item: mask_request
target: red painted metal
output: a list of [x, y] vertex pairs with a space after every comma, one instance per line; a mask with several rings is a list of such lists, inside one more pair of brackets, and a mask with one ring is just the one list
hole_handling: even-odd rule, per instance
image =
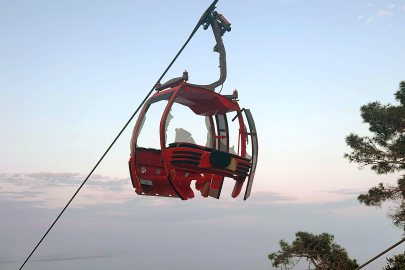
[[[235, 186], [231, 197], [238, 196], [251, 167], [251, 161], [246, 158], [246, 130], [242, 115], [238, 114], [239, 130], [240, 152], [236, 155], [228, 153], [223, 154], [231, 161], [227, 167], [215, 166], [215, 160], [211, 160], [214, 152], [224, 153], [218, 150], [217, 140], [224, 140], [228, 146], [229, 134], [220, 136], [215, 126], [213, 116], [226, 114], [232, 112], [239, 113], [241, 110], [236, 99], [230, 99], [217, 93], [198, 87], [189, 85], [185, 82], [173, 88], [155, 93], [148, 101], [142, 110], [134, 129], [131, 144], [131, 153], [129, 163], [131, 178], [136, 193], [140, 195], [153, 196], [178, 197], [184, 200], [193, 198], [194, 194], [190, 186], [192, 181], [195, 181], [195, 188], [205, 197], [219, 198], [223, 182], [225, 177], [235, 179]], [[211, 132], [212, 148], [183, 142], [170, 144], [166, 148], [166, 121], [169, 113], [174, 103], [178, 103], [188, 107], [196, 114], [209, 117], [209, 124]], [[160, 149], [153, 149], [141, 148], [136, 146], [142, 120], [145, 115], [152, 100], [156, 101], [157, 97], [168, 100], [160, 122]]]

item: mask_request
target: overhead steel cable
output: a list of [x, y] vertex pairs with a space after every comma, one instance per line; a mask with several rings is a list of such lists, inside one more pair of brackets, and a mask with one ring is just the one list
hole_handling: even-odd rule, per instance
[[397, 246], [402, 243], [405, 242], [405, 238], [401, 240], [389, 248], [379, 254], [368, 261], [357, 268], [354, 270], [358, 270], [362, 268], [370, 263], [384, 254]]
[[181, 53], [202, 24], [205, 20], [207, 16], [215, 8], [215, 4], [219, 1], [215, 0], [212, 3], [204, 13], [193, 30], [189, 37], [179, 51], [165, 70], [154, 85], [124, 126], [110, 145], [93, 168], [74, 194], [60, 213], [52, 224], [38, 243], [32, 251], [19, 269], [21, 270], [25, 265], [30, 258], [56, 223], [67, 208], [84, 185], [92, 174], [115, 143], [131, 121], [138, 112], [141, 107], [142, 107], [158, 84], [176, 60]]

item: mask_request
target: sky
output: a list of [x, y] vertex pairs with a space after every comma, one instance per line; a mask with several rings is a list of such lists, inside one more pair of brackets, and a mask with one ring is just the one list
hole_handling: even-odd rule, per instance
[[[38, 249], [24, 269], [128, 269], [272, 269], [267, 254], [278, 250], [278, 241], [284, 239], [291, 242], [298, 230], [316, 233], [327, 232], [335, 235], [336, 242], [346, 248], [350, 256], [362, 263], [400, 240], [402, 232], [393, 226], [386, 216], [389, 204], [380, 209], [369, 208], [359, 204], [355, 197], [380, 182], [394, 183], [400, 174], [376, 175], [368, 169], [360, 170], [342, 156], [350, 151], [343, 138], [353, 132], [362, 135], [370, 134], [360, 118], [359, 107], [369, 102], [396, 103], [393, 95], [404, 78], [405, 1], [294, 0], [244, 1], [219, 0], [217, 8], [232, 24], [232, 30], [223, 37], [227, 54], [228, 76], [221, 93], [230, 94], [237, 88], [241, 107], [250, 108], [255, 119], [259, 141], [259, 160], [251, 197], [246, 201], [231, 198], [233, 180], [227, 178], [220, 200], [197, 196], [190, 201], [136, 196], [130, 182], [128, 168], [129, 146], [134, 120], [127, 128], [80, 193]], [[19, 1], [0, 1], [0, 269], [18, 268], [115, 137], [188, 37], [209, 1]], [[215, 42], [211, 32], [200, 28], [163, 80], [180, 76], [187, 69], [191, 83], [208, 84], [219, 77], [218, 54], [211, 52]], [[380, 269], [385, 263], [384, 256], [364, 269]], [[386, 256], [401, 253], [405, 248], [400, 245]]]

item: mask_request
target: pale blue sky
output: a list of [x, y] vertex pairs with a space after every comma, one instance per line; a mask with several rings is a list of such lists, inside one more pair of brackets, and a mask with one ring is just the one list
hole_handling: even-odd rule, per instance
[[[232, 31], [224, 36], [229, 74], [222, 93], [229, 93], [238, 88], [241, 107], [250, 108], [255, 118], [260, 144], [259, 162], [253, 191], [267, 206], [257, 207], [252, 203], [245, 211], [221, 212], [217, 222], [210, 223], [209, 230], [227, 228], [228, 216], [238, 218], [252, 215], [254, 219], [276, 220], [278, 225], [269, 231], [261, 227], [267, 237], [257, 248], [265, 255], [277, 248], [278, 239], [291, 237], [299, 228], [319, 233], [325, 231], [342, 236], [342, 244], [362, 262], [397, 240], [402, 232], [389, 226], [389, 220], [384, 217], [384, 210], [374, 211], [358, 205], [354, 198], [356, 194], [382, 181], [394, 182], [398, 175], [377, 176], [368, 170], [361, 171], [343, 159], [343, 153], [348, 151], [343, 138], [351, 132], [367, 134], [367, 126], [361, 123], [358, 107], [370, 101], [395, 102], [393, 95], [405, 73], [405, 1], [346, 1], [340, 0], [318, 1], [279, 0], [269, 1], [238, 1], [220, 0], [216, 7], [232, 24]], [[28, 238], [31, 222], [38, 221], [34, 236], [29, 236], [24, 254], [18, 254], [20, 240], [7, 236], [9, 243], [2, 250], [11, 245], [15, 251], [7, 254], [11, 259], [24, 257], [56, 212], [48, 210], [63, 207], [73, 188], [53, 190], [45, 183], [40, 194], [23, 193], [32, 188], [25, 182], [19, 184], [4, 180], [14, 173], [28, 174], [42, 172], [87, 174], [177, 52], [210, 2], [177, 0], [173, 1], [0, 1], [0, 173], [7, 173], [0, 185], [2, 192], [15, 192], [20, 196], [10, 197], [9, 193], [0, 193], [0, 204], [11, 203], [16, 210], [0, 217], [0, 224], [9, 228], [18, 224]], [[211, 32], [200, 29], [165, 78], [177, 77], [186, 69], [189, 73], [191, 83], [209, 83], [219, 76], [218, 55], [211, 52], [214, 42]], [[95, 173], [111, 178], [128, 179], [129, 142], [134, 121]], [[121, 199], [107, 197], [105, 211], [129, 213], [131, 222], [142, 223], [142, 215], [137, 217], [139, 203], [148, 201], [135, 196], [128, 181], [125, 188], [130, 195]], [[314, 214], [314, 204], [327, 212], [331, 205], [346, 217], [341, 219], [342, 224], [356, 224], [351, 227], [333, 225], [339, 220], [319, 226], [301, 225], [319, 223], [323, 216]], [[304, 223], [298, 223], [287, 232], [281, 229], [296, 221], [277, 218], [287, 207], [292, 216], [305, 213]], [[374, 245], [360, 245], [350, 234], [357, 231], [360, 239], [365, 239], [381, 231], [388, 234]], [[59, 236], [68, 242], [68, 235], [80, 228], [78, 220], [71, 211], [66, 220], [71, 226]], [[197, 264], [197, 254], [211, 254], [210, 244], [206, 243], [188, 252], [190, 262]], [[193, 205], [176, 202], [175, 206], [157, 207], [156, 213], [177, 212]], [[59, 251], [56, 241], [41, 254], [52, 258], [68, 251], [68, 245]], [[35, 263], [26, 269], [67, 268], [72, 266], [67, 262], [45, 266]], [[173, 269], [177, 267], [175, 254], [164, 268], [156, 256], [156, 269]], [[243, 229], [245, 245], [249, 246], [248, 234], [256, 228], [253, 221]], [[223, 268], [234, 266], [218, 253], [215, 262]], [[101, 202], [88, 194], [78, 203], [94, 205]], [[266, 199], [259, 196], [261, 191], [292, 200]], [[184, 229], [189, 233], [196, 231], [169, 225], [163, 231], [179, 233]], [[271, 265], [260, 255], [261, 261], [255, 269], [268, 269]], [[17, 222], [13, 213], [36, 212]], [[34, 208], [30, 200], [40, 201], [49, 198], [47, 205]], [[215, 202], [205, 200], [197, 200], [198, 210]], [[104, 228], [102, 234], [106, 242], [115, 237]], [[228, 234], [214, 233], [219, 240], [228, 243]], [[111, 227], [112, 231], [126, 223], [118, 219]], [[108, 249], [85, 256], [115, 253]], [[160, 220], [155, 217], [147, 223], [156, 227]], [[230, 191], [223, 194], [224, 204], [229, 203]], [[202, 211], [201, 221], [211, 217]], [[353, 189], [351, 194], [334, 191]], [[93, 242], [95, 238], [89, 237], [82, 244]], [[170, 248], [167, 238], [161, 246]], [[81, 214], [86, 219], [86, 211], [92, 211], [90, 206]], [[79, 267], [84, 260], [77, 260], [75, 266]], [[201, 219], [192, 217], [193, 225]], [[123, 255], [130, 264], [131, 256]], [[234, 250], [236, 257], [241, 256], [238, 250]], [[377, 221], [367, 221], [370, 215]], [[127, 210], [133, 203], [134, 211]], [[72, 251], [69, 256], [78, 256]]]

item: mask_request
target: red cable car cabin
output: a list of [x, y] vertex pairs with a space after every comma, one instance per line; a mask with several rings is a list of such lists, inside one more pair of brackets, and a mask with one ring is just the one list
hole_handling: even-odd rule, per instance
[[[216, 8], [212, 5], [199, 20], [206, 30], [211, 25], [216, 42], [214, 52], [219, 52], [220, 76], [219, 81], [206, 85], [187, 84], [188, 76], [186, 71], [182, 77], [174, 78], [161, 85], [157, 83], [156, 88], [157, 92], [146, 102], [135, 125], [131, 143], [131, 152], [129, 164], [131, 180], [137, 194], [151, 196], [178, 197], [184, 200], [195, 197], [191, 187], [191, 181], [196, 180], [195, 186], [204, 198], [209, 196], [219, 199], [223, 182], [225, 177], [232, 178], [236, 181], [231, 197], [237, 197], [241, 191], [244, 181], [248, 178], [244, 199], [246, 200], [250, 195], [257, 162], [258, 150], [258, 143], [255, 125], [250, 110], [240, 108], [237, 101], [237, 91], [232, 95], [222, 95], [215, 92], [215, 88], [223, 85], [226, 78], [226, 55], [224, 46], [221, 36], [231, 30], [230, 23], [220, 14], [213, 10]], [[204, 146], [196, 143], [189, 132], [183, 129], [175, 129], [176, 137], [172, 143], [167, 139], [174, 133], [168, 133], [169, 122], [173, 117], [170, 113], [174, 105], [188, 107], [192, 112], [188, 110], [181, 112], [181, 116], [193, 114], [200, 120], [203, 116], [207, 130], [207, 142]], [[229, 132], [227, 115], [233, 114], [233, 120], [238, 119], [239, 129], [237, 136], [238, 140], [238, 149], [237, 154], [229, 144]], [[160, 117], [152, 122], [152, 126], [159, 126], [158, 132], [152, 130], [142, 131], [148, 110], [164, 105], [163, 116], [151, 112], [147, 115]], [[145, 148], [137, 143], [146, 136], [147, 145], [150, 141], [150, 137], [160, 134], [154, 148]], [[191, 124], [191, 128], [197, 126], [198, 121], [187, 118], [179, 123]], [[251, 158], [247, 153], [246, 148], [249, 137], [251, 142]], [[243, 112], [249, 127], [249, 133], [244, 121]], [[197, 136], [202, 135], [199, 131]]]
[[[250, 195], [257, 162], [258, 144], [255, 125], [249, 109], [240, 109], [237, 100], [237, 92], [230, 96], [223, 95], [183, 82], [180, 85], [154, 94], [145, 104], [135, 126], [131, 143], [131, 153], [129, 163], [130, 173], [133, 186], [137, 194], [151, 196], [178, 197], [184, 200], [195, 197], [190, 185], [192, 180], [196, 180], [195, 186], [201, 193], [203, 197], [210, 196], [219, 199], [224, 177], [232, 178], [236, 181], [232, 194], [234, 198], [239, 195], [246, 178], [248, 178], [244, 199], [246, 200]], [[209, 140], [208, 147], [196, 144], [192, 140], [178, 139], [173, 143], [166, 142], [168, 125], [171, 118], [170, 112], [174, 104], [180, 104], [190, 108], [194, 114], [206, 118]], [[160, 149], [138, 147], [137, 143], [148, 109], [156, 103], [168, 101], [160, 121]], [[227, 115], [231, 114], [239, 123], [238, 146], [238, 154], [230, 153]], [[251, 137], [252, 156], [248, 157], [246, 151], [247, 136]], [[245, 115], [250, 129], [248, 133], [243, 119], [242, 111]]]

